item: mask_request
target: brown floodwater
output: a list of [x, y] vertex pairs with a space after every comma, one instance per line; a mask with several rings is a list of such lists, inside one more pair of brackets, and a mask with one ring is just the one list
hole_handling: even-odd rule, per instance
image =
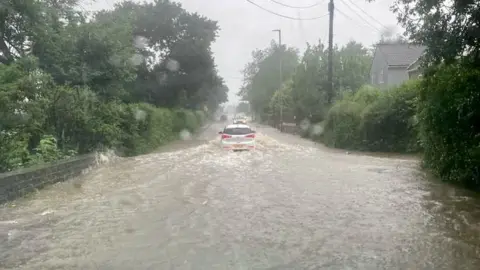
[[153, 154], [117, 160], [93, 171], [80, 179], [54, 185], [26, 198], [14, 201], [0, 208], [0, 269], [302, 269], [480, 269], [480, 201], [475, 194], [427, 178], [420, 169], [417, 159], [403, 156], [383, 157], [330, 149], [291, 135], [281, 134], [270, 128], [258, 126], [258, 150], [250, 152], [226, 152], [219, 148], [217, 134], [221, 126], [215, 123], [196, 139], [173, 144]]

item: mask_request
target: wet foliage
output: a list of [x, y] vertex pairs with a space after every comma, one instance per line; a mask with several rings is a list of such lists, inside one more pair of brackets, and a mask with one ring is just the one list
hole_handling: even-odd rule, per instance
[[[312, 122], [318, 122], [323, 121], [330, 105], [326, 101], [326, 92], [328, 88], [327, 65], [327, 48], [320, 40], [318, 44], [307, 44], [307, 48], [299, 58], [297, 49], [281, 47], [273, 43], [270, 47], [263, 50], [258, 50], [252, 53], [252, 61], [244, 68], [244, 84], [239, 94], [243, 99], [249, 101], [252, 109], [258, 116], [260, 120], [275, 123], [279, 122], [281, 117], [286, 122], [298, 122], [305, 120]], [[343, 46], [334, 48], [334, 90], [337, 94], [343, 91], [356, 90], [368, 81], [371, 58], [371, 54], [368, 49], [359, 43], [353, 41]], [[282, 73], [280, 73], [280, 62], [282, 67]]]
[[480, 72], [479, 20], [479, 1], [413, 0], [396, 0], [393, 6], [393, 10], [397, 15], [399, 21], [406, 30], [405, 35], [411, 40], [427, 47], [426, 52], [422, 60], [422, 65], [425, 71], [419, 101], [419, 124], [421, 132], [421, 139], [424, 150], [424, 164], [444, 180], [480, 190], [480, 157], [479, 153], [480, 119], [480, 98], [478, 90], [480, 86], [479, 76]]
[[421, 135], [424, 151], [424, 164], [444, 180], [461, 184], [480, 191], [480, 93], [478, 89], [480, 85], [480, 70], [467, 67], [459, 63], [451, 65], [442, 65], [426, 77], [421, 88], [419, 117], [421, 122]]
[[[392, 6], [400, 24], [406, 29], [404, 35], [388, 40], [383, 35], [380, 41], [391, 43], [412, 43], [425, 46], [426, 50], [419, 60], [422, 79], [404, 84], [382, 92], [362, 86], [367, 84], [372, 55], [360, 44], [352, 42], [341, 48], [334, 47], [334, 91], [336, 96], [334, 104], [328, 104], [326, 96], [327, 84], [327, 52], [321, 42], [314, 46], [308, 46], [294, 71], [283, 77], [282, 81], [274, 79], [275, 75], [265, 76], [270, 73], [278, 74], [278, 61], [265, 61], [275, 56], [276, 47], [253, 53], [253, 61], [244, 69], [245, 84], [239, 95], [254, 104], [253, 111], [260, 115], [260, 119], [275, 125], [281, 117], [289, 123], [293, 119], [301, 127], [303, 136], [322, 141], [330, 146], [349, 149], [388, 152], [419, 152], [424, 150], [424, 164], [443, 180], [460, 184], [475, 189], [480, 189], [480, 136], [479, 89], [480, 59], [478, 27], [480, 5], [476, 1], [416, 0], [396, 0]], [[275, 87], [265, 87], [267, 83], [261, 83], [262, 76], [276, 82]]]
[[244, 84], [238, 95], [250, 103], [252, 111], [256, 112], [260, 121], [268, 121], [271, 114], [270, 102], [275, 93], [278, 89], [282, 88], [284, 81], [288, 78], [292, 77], [298, 64], [298, 54], [297, 49], [278, 45], [273, 42], [270, 47], [252, 52], [252, 61], [246, 65], [243, 71], [244, 79]]
[[406, 30], [405, 34], [411, 40], [420, 44], [427, 46], [426, 53], [424, 60], [425, 64], [454, 63], [460, 56], [473, 65], [478, 66], [480, 62], [480, 47], [478, 46], [480, 39], [478, 33], [480, 20], [479, 11], [479, 5], [478, 1], [470, 0], [458, 0], [454, 1], [440, 0], [396, 0], [391, 8], [397, 15], [398, 21]]
[[101, 11], [94, 14], [79, 10], [76, 1], [11, 0], [0, 2], [0, 173], [35, 163], [48, 161], [111, 147], [127, 155], [147, 152], [177, 137], [183, 128], [193, 133], [205, 120], [207, 112], [212, 112], [227, 99], [227, 88], [217, 72], [211, 50], [211, 45], [215, 40], [218, 29], [217, 23], [199, 15], [185, 11], [180, 5], [170, 1], [157, 1], [139, 4], [128, 1], [117, 4], [114, 9]]
[[390, 89], [387, 91], [381, 91], [372, 87], [363, 87], [354, 94], [347, 94], [330, 109], [325, 122], [325, 129], [322, 140], [329, 146], [341, 148], [372, 151], [391, 152], [414, 152], [419, 151], [418, 134], [418, 126], [416, 120], [416, 110], [417, 94], [419, 89], [417, 81], [410, 81], [400, 86]]

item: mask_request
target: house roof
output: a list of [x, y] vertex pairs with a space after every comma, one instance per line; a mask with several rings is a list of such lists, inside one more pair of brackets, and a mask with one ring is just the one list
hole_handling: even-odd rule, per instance
[[407, 68], [407, 71], [413, 70], [417, 70], [419, 68], [420, 62], [420, 58], [416, 58], [418, 59], [416, 60], [410, 64]]
[[387, 62], [388, 66], [403, 66], [407, 67], [415, 61], [422, 55], [425, 50], [426, 46], [421, 46], [410, 44], [377, 44], [377, 49], [384, 55]]

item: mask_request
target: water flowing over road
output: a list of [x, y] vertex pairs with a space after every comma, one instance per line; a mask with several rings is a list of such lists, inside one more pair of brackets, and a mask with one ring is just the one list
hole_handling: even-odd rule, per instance
[[27, 198], [18, 200], [0, 208], [0, 269], [235, 269], [480, 269], [480, 200], [467, 192], [427, 179], [418, 168], [418, 161], [410, 158], [389, 158], [327, 149], [312, 142], [265, 127], [258, 127], [258, 150], [251, 152], [226, 152], [220, 149], [216, 133], [221, 127], [215, 123], [196, 140], [174, 144], [157, 153], [120, 160], [100, 168], [78, 180], [57, 184]]

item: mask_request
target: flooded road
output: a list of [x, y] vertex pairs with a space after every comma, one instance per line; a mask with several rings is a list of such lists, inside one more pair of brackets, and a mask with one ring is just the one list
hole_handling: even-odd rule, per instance
[[77, 181], [57, 184], [26, 199], [18, 200], [0, 209], [0, 269], [263, 269], [480, 269], [480, 201], [467, 192], [439, 183], [426, 180], [415, 159], [373, 157], [328, 149], [297, 137], [281, 134], [270, 128], [258, 127], [258, 149], [253, 152], [225, 152], [219, 148], [216, 133], [221, 127], [214, 124], [197, 140], [170, 146], [158, 153], [120, 160], [97, 170]]

